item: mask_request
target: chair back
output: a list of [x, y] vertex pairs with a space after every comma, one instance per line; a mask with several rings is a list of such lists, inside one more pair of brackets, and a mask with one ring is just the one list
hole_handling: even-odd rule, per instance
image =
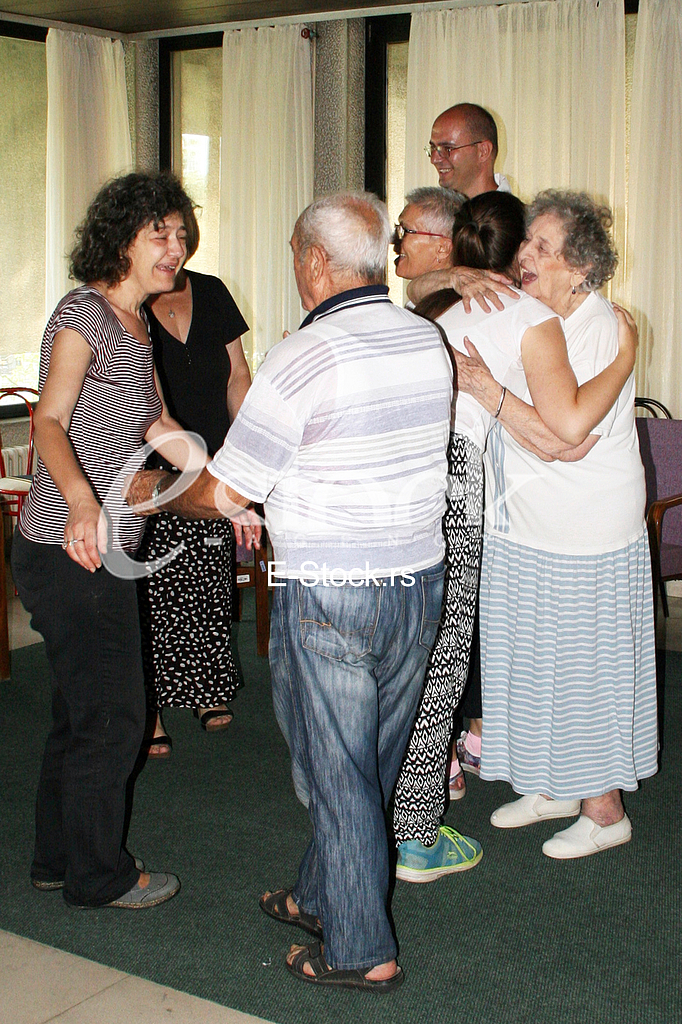
[[[23, 402], [27, 411], [29, 431], [28, 436], [28, 453], [26, 474], [30, 476], [33, 472], [34, 454], [34, 438], [33, 405], [39, 396], [39, 392], [33, 388], [25, 387], [0, 388], [0, 401], [12, 396], [15, 402]], [[1, 436], [0, 437], [0, 477], [5, 477], [7, 473], [2, 453]]]
[[[647, 509], [653, 501], [659, 500], [678, 494], [682, 494], [682, 420], [662, 418], [637, 418], [636, 423], [639, 439], [640, 451], [645, 471], [647, 502]], [[663, 520], [662, 545], [682, 545], [682, 506], [668, 510]]]
[[667, 407], [660, 402], [651, 398], [641, 397], [635, 397], [635, 409], [641, 409], [657, 418], [662, 417], [673, 419], [672, 414]]

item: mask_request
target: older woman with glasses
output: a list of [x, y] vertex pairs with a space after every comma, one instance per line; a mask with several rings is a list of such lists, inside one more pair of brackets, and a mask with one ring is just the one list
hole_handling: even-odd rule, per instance
[[466, 197], [452, 190], [436, 187], [426, 187], [413, 190], [406, 196], [406, 204], [395, 227], [393, 241], [396, 257], [394, 262], [396, 275], [408, 281], [430, 272], [452, 266], [452, 227], [455, 216]]

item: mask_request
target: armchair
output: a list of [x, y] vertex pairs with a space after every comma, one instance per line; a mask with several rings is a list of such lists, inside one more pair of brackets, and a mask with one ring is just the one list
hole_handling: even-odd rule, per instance
[[647, 494], [647, 524], [651, 549], [654, 595], [660, 590], [664, 615], [668, 617], [668, 608], [665, 581], [682, 579], [682, 420], [638, 418], [636, 422], [639, 438], [641, 455], [645, 470]]

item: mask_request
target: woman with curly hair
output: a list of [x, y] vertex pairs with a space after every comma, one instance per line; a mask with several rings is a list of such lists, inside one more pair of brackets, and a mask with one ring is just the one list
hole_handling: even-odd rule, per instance
[[45, 747], [36, 805], [36, 840], [30, 879], [38, 890], [61, 890], [67, 903], [76, 907], [152, 907], [172, 897], [181, 885], [175, 875], [163, 872], [149, 874], [123, 847], [127, 785], [140, 748], [145, 725], [145, 699], [136, 590], [133, 575], [117, 568], [135, 553], [146, 522], [122, 501], [120, 476], [129, 463], [142, 460], [145, 440], [178, 466], [202, 466], [208, 460], [200, 447], [165, 434], [181, 429], [165, 410], [155, 381], [153, 356], [143, 304], [148, 295], [171, 290], [187, 255], [188, 235], [197, 230], [191, 201], [173, 177], [157, 174], [130, 174], [105, 184], [90, 206], [71, 256], [71, 276], [84, 283], [62, 299], [47, 324], [40, 354], [40, 398], [35, 413], [35, 439], [40, 461], [13, 540], [12, 569], [21, 599], [44, 638], [51, 673], [53, 724]]

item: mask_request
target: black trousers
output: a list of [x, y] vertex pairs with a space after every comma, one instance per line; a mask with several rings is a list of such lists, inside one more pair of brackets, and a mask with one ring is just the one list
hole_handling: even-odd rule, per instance
[[477, 606], [470, 658], [468, 677], [461, 704], [459, 709], [462, 715], [469, 719], [482, 717], [482, 692], [480, 646], [479, 617]]
[[124, 894], [136, 883], [139, 873], [123, 842], [126, 814], [126, 787], [141, 746], [145, 722], [145, 700], [135, 582], [114, 577], [103, 567], [92, 574], [70, 559], [60, 545], [31, 543], [17, 529], [13, 538], [12, 571], [23, 604], [32, 616], [32, 627], [43, 635], [51, 671], [53, 724], [45, 746], [36, 804], [36, 839], [31, 878], [44, 881], [64, 880], [63, 896], [68, 904], [94, 907], [103, 905]]

